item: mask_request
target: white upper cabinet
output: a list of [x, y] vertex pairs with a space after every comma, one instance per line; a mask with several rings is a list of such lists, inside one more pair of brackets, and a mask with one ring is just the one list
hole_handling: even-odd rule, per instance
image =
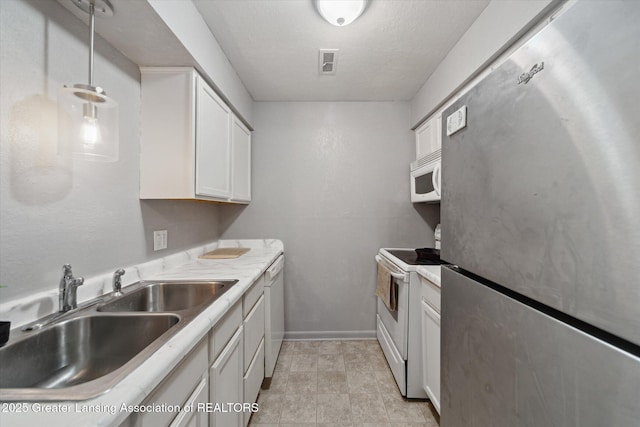
[[251, 199], [250, 185], [251, 167], [251, 133], [229, 107], [194, 69], [181, 67], [141, 67], [142, 95], [142, 120], [140, 194], [140, 199], [191, 199], [248, 203]]
[[196, 98], [196, 117], [195, 126], [196, 164], [195, 179], [196, 185], [195, 196], [222, 198], [226, 199], [231, 195], [230, 182], [230, 151], [231, 139], [230, 130], [232, 113], [225, 103], [218, 97], [210, 86], [201, 78], [197, 75], [196, 80], [197, 93]]
[[232, 141], [232, 193], [231, 200], [235, 202], [246, 203], [251, 202], [251, 133], [235, 115], [232, 119], [232, 129], [231, 133]]
[[415, 130], [416, 138], [416, 159], [419, 159], [428, 155], [440, 149], [441, 149], [441, 114], [433, 116], [419, 127]]

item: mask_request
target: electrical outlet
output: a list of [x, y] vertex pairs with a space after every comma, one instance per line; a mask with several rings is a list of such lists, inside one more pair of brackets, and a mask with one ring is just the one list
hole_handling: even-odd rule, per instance
[[167, 248], [168, 235], [168, 231], [166, 230], [159, 230], [153, 232], [154, 251], [162, 250]]

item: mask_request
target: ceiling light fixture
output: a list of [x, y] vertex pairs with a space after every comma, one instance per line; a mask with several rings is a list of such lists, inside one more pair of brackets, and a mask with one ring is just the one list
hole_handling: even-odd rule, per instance
[[73, 4], [85, 12], [89, 14], [89, 29], [90, 33], [89, 44], [89, 65], [88, 84], [76, 84], [71, 87], [64, 86], [59, 92], [58, 102], [59, 108], [59, 139], [64, 151], [70, 152], [74, 157], [89, 160], [108, 162], [118, 161], [119, 152], [118, 103], [108, 96], [102, 87], [93, 86], [94, 54], [94, 36], [95, 16], [108, 17], [113, 16], [113, 9], [107, 0], [72, 0]]
[[314, 0], [316, 8], [321, 16], [329, 23], [336, 26], [344, 26], [348, 25], [357, 19], [364, 11], [369, 0]]

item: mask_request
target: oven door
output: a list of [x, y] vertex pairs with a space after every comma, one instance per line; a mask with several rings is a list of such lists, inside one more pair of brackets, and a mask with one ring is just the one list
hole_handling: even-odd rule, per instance
[[407, 360], [407, 333], [408, 317], [409, 295], [409, 274], [401, 269], [381, 255], [377, 255], [376, 258], [377, 263], [390, 272], [397, 287], [398, 293], [396, 310], [391, 312], [381, 299], [377, 297], [377, 314], [383, 326], [388, 337], [393, 343], [396, 351], [403, 360]]

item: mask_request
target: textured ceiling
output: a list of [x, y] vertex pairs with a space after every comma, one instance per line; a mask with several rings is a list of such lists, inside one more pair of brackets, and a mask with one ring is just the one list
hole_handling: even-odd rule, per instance
[[[114, 10], [113, 16], [109, 18], [96, 17], [95, 31], [122, 53], [135, 63], [142, 66], [184, 66], [195, 65], [195, 62], [181, 43], [146, 1], [134, 0], [110, 0]], [[88, 25], [88, 14], [77, 8], [71, 0], [57, 0], [69, 11]]]
[[[351, 25], [344, 27], [335, 27], [324, 21], [315, 10], [312, 0], [193, 0], [217, 40], [255, 101], [351, 101], [410, 100], [445, 56], [488, 4], [490, 0], [372, 0], [363, 15]], [[321, 76], [318, 72], [318, 52], [320, 48], [339, 49], [336, 76]]]

